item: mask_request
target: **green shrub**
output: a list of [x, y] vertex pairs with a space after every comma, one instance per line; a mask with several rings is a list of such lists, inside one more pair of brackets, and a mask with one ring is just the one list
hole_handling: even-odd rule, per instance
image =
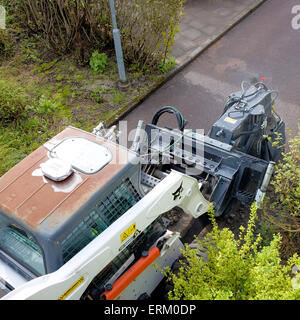
[[254, 233], [255, 221], [257, 217], [256, 208], [254, 204], [251, 209], [250, 219], [246, 231], [242, 226], [238, 239], [235, 239], [234, 234], [227, 228], [220, 230], [213, 216], [213, 212], [209, 212], [213, 226], [212, 230], [199, 245], [201, 249], [206, 251], [207, 257], [207, 261], [197, 255], [197, 250], [188, 248], [182, 253], [186, 260], [182, 265], [177, 275], [173, 273], [168, 269], [166, 274], [174, 284], [174, 290], [169, 293], [169, 299], [174, 300], [184, 299], [191, 300], [265, 300], [296, 299], [300, 299], [300, 290], [291, 284], [291, 278], [290, 274], [291, 270], [294, 265], [300, 265], [300, 258], [296, 255], [290, 258], [285, 266], [282, 263], [279, 253], [281, 242], [281, 238], [279, 234], [275, 235], [270, 244], [266, 246], [261, 245], [261, 235], [255, 236]]
[[124, 0], [117, 0], [117, 7], [118, 24], [122, 34], [122, 43], [125, 57], [128, 63], [139, 63], [142, 69], [145, 67], [157, 66], [161, 61], [165, 62], [169, 55], [176, 35], [179, 31], [178, 27], [183, 15], [184, 8], [183, 7], [186, 0], [134, 0], [129, 2]]
[[285, 259], [295, 252], [299, 252], [300, 248], [300, 173], [300, 127], [297, 135], [290, 139], [286, 147], [286, 152], [284, 152], [281, 161], [276, 165], [274, 174], [270, 184], [270, 191], [264, 205], [263, 214], [263, 221], [264, 226], [281, 233], [283, 240], [281, 251], [282, 257]]
[[26, 116], [26, 108], [30, 101], [29, 97], [22, 88], [16, 86], [8, 81], [0, 80], [0, 122], [4, 123], [11, 122], [20, 118]]
[[14, 23], [14, 19], [13, 15], [14, 9], [14, 4], [9, 0], [0, 0], [0, 5], [1, 5], [5, 8], [6, 12], [6, 17], [5, 21], [6, 23], [6, 27], [13, 23]]
[[277, 164], [274, 176], [270, 184], [274, 186], [275, 193], [279, 196], [278, 197], [275, 202], [272, 203], [272, 207], [284, 212], [292, 216], [296, 217], [300, 217], [300, 127], [297, 135], [289, 140], [287, 147], [287, 152], [283, 152], [283, 156], [282, 160]]
[[12, 37], [12, 36], [8, 30], [4, 30], [0, 29], [0, 57], [3, 58], [7, 58], [11, 56], [15, 43]]
[[[111, 12], [108, 0], [76, 0], [72, 1], [64, 0], [12, 0], [15, 11], [16, 20], [20, 21], [20, 25], [31, 33], [40, 34], [47, 47], [56, 53], [61, 54], [77, 51], [79, 54], [78, 59], [82, 62], [86, 61], [85, 57], [93, 48], [110, 49], [114, 47]], [[143, 69], [144, 65], [148, 67], [156, 66], [167, 58], [174, 43], [175, 34], [179, 31], [178, 26], [183, 14], [183, 6], [186, 0], [115, 0], [116, 14], [120, 31], [124, 57], [128, 63], [138, 63]]]
[[90, 65], [92, 69], [96, 72], [101, 73], [103, 73], [107, 65], [108, 59], [107, 55], [104, 53], [99, 53], [98, 51], [94, 51], [90, 60]]

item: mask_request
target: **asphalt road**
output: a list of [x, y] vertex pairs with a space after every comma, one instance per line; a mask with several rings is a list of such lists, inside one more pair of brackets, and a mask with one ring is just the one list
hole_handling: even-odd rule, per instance
[[[206, 134], [220, 114], [228, 95], [240, 89], [240, 85], [243, 80], [254, 81], [263, 78], [268, 87], [279, 92], [279, 97], [275, 106], [276, 110], [284, 120], [287, 128], [296, 133], [300, 117], [300, 61], [300, 30], [294, 30], [291, 23], [293, 16], [291, 10], [293, 6], [299, 4], [299, 1], [289, 0], [269, 0], [250, 15], [179, 73], [165, 84], [122, 120], [128, 120], [129, 130], [135, 128], [139, 119], [150, 122], [155, 111], [162, 106], [171, 105], [179, 109], [183, 114], [188, 123], [187, 128], [196, 129], [204, 129]], [[176, 122], [167, 115], [164, 115], [158, 125], [176, 126]]]

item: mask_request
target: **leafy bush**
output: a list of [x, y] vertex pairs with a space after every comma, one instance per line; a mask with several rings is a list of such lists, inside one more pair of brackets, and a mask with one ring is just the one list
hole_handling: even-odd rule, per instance
[[[107, 48], [111, 49], [114, 45], [113, 39], [111, 14], [109, 0], [12, 0], [15, 8], [15, 14], [24, 28], [35, 34], [41, 34], [48, 48], [60, 54], [64, 54], [78, 49], [78, 57], [81, 62], [85, 61], [85, 51], [95, 48], [103, 50]], [[124, 56], [128, 63], [139, 63], [141, 67], [157, 65], [168, 56], [176, 34], [179, 30], [178, 26], [183, 14], [183, 5], [186, 0], [115, 0], [115, 4], [118, 26], [120, 30]]]
[[26, 115], [26, 107], [30, 101], [28, 96], [23, 89], [14, 85], [8, 81], [0, 80], [0, 122], [4, 123], [11, 122], [17, 119]]
[[298, 133], [295, 137], [290, 139], [286, 147], [287, 151], [283, 153], [282, 160], [277, 165], [272, 179], [270, 183], [271, 187], [271, 192], [265, 202], [263, 215], [265, 227], [271, 228], [277, 232], [280, 232], [283, 238], [283, 245], [281, 251], [283, 258], [287, 258], [290, 255], [300, 250], [300, 223], [299, 219], [300, 215], [300, 127]]
[[14, 44], [14, 42], [10, 33], [8, 30], [4, 30], [0, 29], [0, 55], [2, 58], [6, 58], [10, 56], [13, 50]]
[[286, 213], [294, 217], [300, 217], [300, 125], [299, 130], [297, 135], [289, 140], [287, 148], [287, 152], [284, 152], [282, 160], [277, 164], [275, 173], [273, 179], [271, 183], [274, 187], [275, 193], [277, 193], [278, 197], [274, 203], [273, 201], [272, 207], [275, 207], [281, 211]]
[[23, 29], [35, 34], [42, 34], [44, 40], [48, 48], [53, 50], [59, 54], [63, 54], [69, 51], [73, 47], [75, 43], [81, 48], [83, 45], [81, 39], [81, 34], [80, 30], [83, 26], [84, 21], [84, 17], [86, 13], [84, 1], [76, 0], [72, 1], [62, 0], [11, 0], [15, 8], [14, 13]]
[[241, 300], [259, 300], [300, 299], [300, 290], [291, 284], [291, 279], [290, 272], [293, 266], [300, 264], [300, 258], [296, 255], [290, 258], [286, 265], [282, 265], [279, 253], [281, 242], [281, 236], [276, 234], [270, 244], [266, 246], [261, 245], [261, 235], [255, 236], [254, 233], [255, 221], [257, 217], [256, 206], [252, 205], [249, 222], [246, 231], [242, 226], [238, 239], [236, 240], [233, 233], [227, 228], [220, 230], [211, 211], [210, 216], [212, 223], [212, 230], [199, 245], [201, 249], [206, 251], [207, 257], [207, 261], [197, 255], [198, 250], [186, 248], [183, 255], [186, 260], [182, 265], [177, 275], [168, 269], [166, 274], [174, 284], [174, 290], [169, 293], [169, 299], [174, 300], [184, 299], [191, 300], [216, 300], [220, 299]]
[[5, 9], [5, 29], [0, 29], [0, 59], [3, 60], [11, 57], [14, 53], [18, 42], [21, 36], [20, 35], [20, 29], [18, 28], [18, 24], [14, 19], [14, 4], [9, 0], [0, 0], [0, 5], [4, 7]]
[[13, 15], [14, 9], [14, 4], [10, 1], [12, 0], [0, 0], [0, 5], [2, 5], [5, 9], [6, 17], [5, 21], [6, 23], [6, 27], [15, 21], [14, 20], [12, 13]]
[[94, 51], [90, 60], [90, 65], [92, 69], [96, 72], [103, 73], [107, 65], [108, 56], [104, 53], [99, 53], [98, 51]]
[[179, 30], [178, 26], [183, 16], [183, 6], [186, 0], [135, 0], [131, 1], [121, 0], [117, 0], [117, 7], [118, 24], [122, 34], [122, 40], [124, 55], [129, 63], [138, 63], [142, 66], [140, 67], [158, 65], [161, 61], [165, 62], [170, 53], [174, 40], [176, 34]]

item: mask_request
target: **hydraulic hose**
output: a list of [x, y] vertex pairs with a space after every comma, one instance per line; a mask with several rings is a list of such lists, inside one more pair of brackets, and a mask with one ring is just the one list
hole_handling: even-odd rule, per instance
[[254, 86], [257, 89], [251, 93], [247, 95], [246, 96], [246, 91], [244, 87], [245, 82], [247, 81], [243, 81], [241, 86], [242, 88], [242, 94], [240, 97], [236, 96], [230, 96], [226, 103], [225, 104], [222, 115], [226, 113], [228, 109], [234, 105], [236, 110], [230, 112], [229, 116], [234, 113], [244, 113], [249, 112], [257, 105], [253, 105], [251, 109], [247, 109], [248, 103], [246, 99], [252, 97], [256, 95], [263, 89], [266, 93], [267, 91], [269, 95], [276, 94], [275, 98], [273, 100], [271, 96], [272, 101], [275, 101], [278, 96], [278, 92], [273, 90], [269, 90], [265, 84], [261, 82], [256, 83]]
[[119, 278], [112, 285], [110, 289], [105, 291], [100, 297], [104, 300], [113, 300], [128, 286], [148, 267], [160, 256], [160, 249], [157, 247], [153, 247], [148, 251], [146, 255], [142, 257], [131, 267]]
[[152, 119], [152, 123], [153, 125], [157, 125], [158, 121], [162, 114], [166, 113], [170, 113], [175, 115], [178, 123], [178, 127], [180, 131], [184, 131], [185, 126], [185, 122], [184, 118], [180, 112], [175, 108], [171, 106], [164, 106], [155, 113]]

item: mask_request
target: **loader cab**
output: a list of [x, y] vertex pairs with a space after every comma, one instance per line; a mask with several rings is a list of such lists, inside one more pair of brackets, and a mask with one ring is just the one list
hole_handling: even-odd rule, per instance
[[[144, 196], [140, 186], [141, 169], [135, 153], [112, 142], [75, 128], [69, 127], [39, 148], [0, 178], [0, 282], [12, 290], [25, 282], [42, 275], [56, 271], [113, 223], [140, 200]], [[48, 163], [52, 159], [71, 163], [70, 173], [67, 166], [62, 170], [54, 170], [59, 163]]]

